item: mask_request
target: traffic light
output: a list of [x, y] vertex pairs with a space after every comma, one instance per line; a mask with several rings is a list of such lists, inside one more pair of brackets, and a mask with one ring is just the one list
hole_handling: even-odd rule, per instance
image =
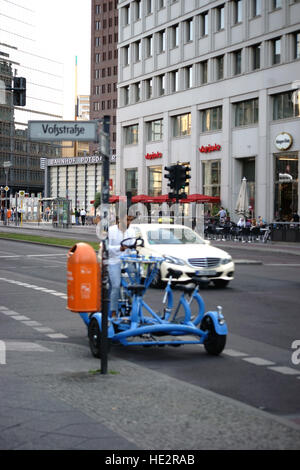
[[26, 78], [22, 77], [14, 77], [13, 80], [14, 85], [13, 86], [13, 105], [16, 106], [26, 106]]
[[170, 188], [171, 190], [176, 189], [176, 173], [177, 165], [171, 165], [173, 166], [165, 167], [164, 168], [167, 172], [168, 173], [163, 176], [168, 179], [169, 179], [169, 183], [167, 184]]
[[181, 165], [176, 165], [176, 180], [175, 189], [179, 194], [181, 190], [184, 190], [186, 186], [189, 186], [189, 182], [188, 180], [192, 177], [188, 174], [191, 170], [191, 168], [187, 166]]

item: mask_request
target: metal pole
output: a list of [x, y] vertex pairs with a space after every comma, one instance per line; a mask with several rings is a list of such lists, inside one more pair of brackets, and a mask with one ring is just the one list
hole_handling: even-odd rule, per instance
[[[102, 242], [102, 269], [101, 273], [102, 279], [102, 320], [101, 343], [101, 374], [107, 374], [108, 352], [108, 325], [109, 303], [109, 280], [108, 263], [109, 255], [108, 251], [109, 207], [109, 166], [110, 162], [109, 158], [110, 150], [110, 143], [109, 120], [104, 118], [103, 123], [103, 129], [102, 136], [100, 134], [100, 146], [99, 150], [103, 157], [102, 170], [102, 185], [101, 198], [102, 202], [101, 213], [101, 223], [103, 235]], [[101, 136], [103, 139], [101, 144]]]
[[[5, 191], [5, 203], [4, 220], [4, 225], [7, 225], [7, 201], [8, 191]], [[5, 170], [6, 185], [5, 185], [7, 188], [8, 184], [8, 173], [9, 169], [7, 167]]]

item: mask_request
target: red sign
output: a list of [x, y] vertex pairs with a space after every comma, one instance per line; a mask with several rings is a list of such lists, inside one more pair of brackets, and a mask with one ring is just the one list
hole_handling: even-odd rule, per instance
[[210, 145], [210, 144], [206, 146], [199, 147], [199, 152], [202, 153], [206, 153], [215, 151], [219, 151], [221, 150], [221, 146], [217, 144], [213, 145]]
[[156, 159], [158, 158], [162, 158], [163, 154], [159, 152], [152, 152], [151, 154], [147, 153], [145, 156], [145, 159], [150, 160]]

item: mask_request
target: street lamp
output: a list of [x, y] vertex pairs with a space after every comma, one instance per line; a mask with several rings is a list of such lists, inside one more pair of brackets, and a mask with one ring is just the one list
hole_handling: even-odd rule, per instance
[[5, 161], [3, 164], [4, 169], [5, 173], [5, 178], [6, 184], [5, 188], [4, 188], [6, 193], [5, 200], [5, 206], [4, 221], [4, 225], [7, 225], [7, 203], [9, 187], [8, 186], [8, 181], [9, 171], [12, 165], [12, 162], [10, 161]]

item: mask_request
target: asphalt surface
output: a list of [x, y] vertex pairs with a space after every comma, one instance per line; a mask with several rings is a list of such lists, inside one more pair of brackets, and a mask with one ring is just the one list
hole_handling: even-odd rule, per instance
[[[100, 361], [91, 357], [89, 350], [83, 345], [60, 341], [56, 338], [31, 342], [29, 337], [21, 342], [21, 338], [0, 338], [5, 344], [5, 351], [0, 349], [0, 449], [37, 450], [104, 450], [105, 455], [122, 455], [122, 451], [127, 450], [127, 455], [138, 455], [136, 451], [145, 450], [157, 451], [243, 449], [300, 449], [300, 425], [287, 419], [275, 416], [230, 398], [176, 378], [116, 356], [110, 358], [108, 375], [102, 375], [98, 372]], [[280, 251], [294, 256], [300, 256], [300, 246], [296, 244], [283, 244], [279, 243], [237, 245], [232, 242], [213, 242], [229, 250], [231, 246], [240, 251], [237, 262], [243, 264], [260, 262], [259, 252], [268, 250], [273, 253]], [[40, 227], [29, 225], [25, 227], [0, 227], [0, 231], [49, 232], [56, 236], [81, 237], [85, 240], [96, 240], [95, 227], [76, 227], [66, 230], [53, 230], [50, 226]], [[18, 315], [0, 302], [0, 319]], [[147, 455], [144, 462], [140, 460], [137, 467], [149, 462]], [[200, 456], [195, 455], [195, 463], [200, 464]]]

